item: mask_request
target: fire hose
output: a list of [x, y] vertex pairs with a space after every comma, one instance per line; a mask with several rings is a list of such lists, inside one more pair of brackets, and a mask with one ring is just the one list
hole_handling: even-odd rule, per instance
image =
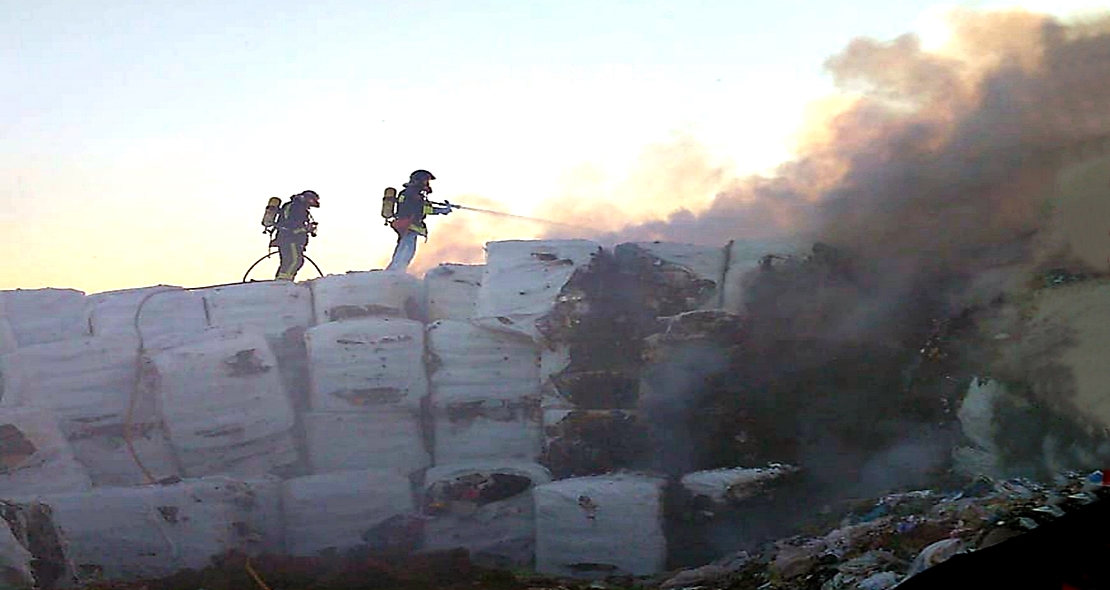
[[[260, 263], [264, 260], [272, 256], [279, 251], [273, 250], [268, 253], [253, 263], [244, 274], [241, 282], [248, 282], [247, 278], [252, 270]], [[324, 274], [320, 268], [311, 258], [306, 255], [302, 254], [305, 260], [312, 264], [320, 277], [324, 277]]]

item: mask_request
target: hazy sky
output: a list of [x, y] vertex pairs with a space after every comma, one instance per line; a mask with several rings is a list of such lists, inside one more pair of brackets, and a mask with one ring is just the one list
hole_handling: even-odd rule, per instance
[[[629, 179], [653, 145], [688, 149], [741, 175], [764, 170], [790, 157], [790, 138], [803, 122], [807, 104], [833, 91], [822, 63], [859, 35], [883, 40], [916, 31], [926, 44], [942, 42], [942, 15], [949, 6], [920, 0], [835, 2], [821, 0], [637, 2], [633, 1], [314, 1], [165, 2], [36, 0], [0, 2], [0, 288], [71, 287], [90, 292], [158, 284], [193, 286], [236, 281], [267, 248], [259, 222], [266, 200], [312, 188], [321, 194], [320, 235], [307, 252], [328, 274], [383, 267], [395, 239], [378, 215], [381, 189], [400, 185], [416, 167], [437, 175], [434, 196], [529, 216], [538, 204], [565, 197], [613, 200], [614, 210], [663, 215], [671, 205], [637, 201]], [[980, 8], [1016, 6], [1063, 15], [1100, 5], [1091, 0], [963, 3]], [[504, 226], [511, 235], [498, 235], [498, 217], [484, 217], [485, 229], [498, 238], [529, 238], [527, 226]], [[711, 185], [705, 194], [681, 195], [694, 207], [712, 197]], [[252, 278], [270, 278], [277, 263], [261, 265]], [[432, 242], [445, 237], [431, 220]], [[300, 280], [316, 274], [307, 266]]]

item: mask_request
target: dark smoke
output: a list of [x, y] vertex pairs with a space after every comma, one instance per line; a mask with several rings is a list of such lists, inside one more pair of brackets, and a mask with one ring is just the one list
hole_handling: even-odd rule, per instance
[[[895, 299], [919, 285], [967, 275], [997, 263], [998, 249], [1027, 240], [1045, 221], [1043, 214], [1061, 148], [1110, 131], [1106, 107], [1110, 98], [1110, 19], [1069, 27], [1047, 16], [1012, 11], [1004, 12], [960, 12], [953, 15], [951, 51], [941, 54], [924, 51], [913, 34], [887, 42], [857, 38], [825, 64], [840, 89], [855, 99], [812, 127], [797, 159], [781, 166], [772, 178], [754, 177], [737, 181], [735, 187], [718, 194], [705, 211], [679, 210], [665, 219], [638, 224], [597, 238], [607, 243], [655, 240], [721, 245], [731, 239], [756, 239], [800, 235], [848, 250], [871, 268], [868, 275]], [[896, 304], [877, 306], [895, 314], [904, 311]]]
[[[651, 411], [655, 431], [674, 431], [691, 452], [671, 447], [668, 452], [702, 469], [779, 460], [801, 464], [811, 475], [805, 503], [791, 505], [775, 524], [785, 526], [819, 503], [849, 496], [868, 497], [891, 489], [927, 485], [945, 466], [959, 426], [943, 410], [941, 399], [955, 397], [966, 383], [958, 365], [943, 368], [949, 375], [921, 376], [919, 348], [937, 322], [950, 320], [966, 308], [976, 276], [1025, 267], [1046, 256], [1047, 209], [1065, 148], [1110, 133], [1110, 18], [1071, 27], [1044, 15], [1010, 11], [954, 14], [950, 47], [945, 52], [927, 52], [912, 34], [887, 42], [858, 38], [825, 64], [839, 88], [852, 98], [812, 129], [796, 160], [782, 165], [774, 176], [740, 179], [702, 211], [681, 210], [661, 220], [633, 225], [596, 238], [605, 243], [660, 240], [719, 246], [731, 239], [799, 238], [829, 246], [806, 263], [752, 278], [745, 297], [751, 324], [748, 344], [729, 367], [703, 388], [678, 387], [668, 393], [683, 398], [672, 405], [705, 418], [700, 431], [685, 429], [689, 414]], [[732, 540], [733, 549], [753, 540], [748, 536]], [[731, 443], [741, 429], [747, 446]]]

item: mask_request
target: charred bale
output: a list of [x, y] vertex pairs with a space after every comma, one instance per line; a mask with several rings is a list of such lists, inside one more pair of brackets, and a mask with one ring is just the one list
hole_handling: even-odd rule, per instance
[[572, 411], [548, 410], [545, 414], [545, 427], [546, 447], [540, 463], [550, 470], [554, 479], [607, 473], [624, 468], [635, 468], [647, 463], [652, 450], [647, 429], [637, 418], [634, 412], [623, 410], [576, 410]]
[[615, 259], [622, 272], [638, 277], [643, 294], [643, 306], [657, 316], [671, 316], [709, 306], [717, 307], [719, 292], [725, 271], [725, 249], [680, 244], [653, 242], [649, 243], [629, 243], [617, 245], [614, 250]]
[[560, 373], [551, 378], [552, 383], [562, 396], [579, 408], [588, 410], [595, 409], [635, 409], [639, 395], [639, 379], [637, 373], [626, 370], [586, 370], [582, 371]]

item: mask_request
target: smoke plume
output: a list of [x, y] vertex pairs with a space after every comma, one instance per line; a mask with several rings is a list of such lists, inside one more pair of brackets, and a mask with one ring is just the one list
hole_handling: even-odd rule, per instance
[[[666, 195], [674, 208], [664, 217], [630, 224], [591, 237], [607, 243], [660, 240], [719, 246], [730, 240], [790, 237], [827, 243], [851, 253], [863, 265], [871, 299], [867, 306], [886, 316], [903, 313], [906, 295], [927, 285], [943, 285], [1032, 252], [1022, 248], [1045, 225], [1045, 209], [1064, 148], [1110, 132], [1110, 17], [1069, 26], [1049, 16], [1017, 10], [980, 12], [958, 10], [949, 14], [950, 38], [942, 48], [927, 51], [912, 33], [887, 42], [858, 37], [825, 63], [840, 93], [813, 106], [812, 119], [798, 136], [795, 158], [766, 177], [731, 178], [686, 142], [674, 145], [671, 153], [686, 154], [670, 163], [646, 160], [640, 182], [658, 187], [645, 202], [656, 203], [656, 194]], [[635, 209], [602, 202], [589, 211], [571, 211], [553, 206], [544, 211], [559, 220], [604, 219], [623, 216]], [[722, 187], [707, 203], [698, 191]]]
[[[961, 372], [946, 373], [926, 387], [912, 384], [921, 370], [916, 352], [935, 321], [959, 314], [977, 278], [997, 269], [1025, 267], [1051, 255], [1047, 209], [1068, 148], [1110, 134], [1110, 17], [1076, 26], [1025, 11], [958, 12], [950, 14], [951, 37], [941, 49], [927, 50], [913, 34], [886, 41], [856, 38], [825, 64], [841, 93], [812, 106], [810, 122], [799, 135], [795, 158], [768, 176], [729, 179], [712, 172], [703, 178], [724, 186], [705, 206], [687, 205], [658, 219], [634, 223], [593, 237], [604, 243], [660, 240], [720, 246], [731, 240], [790, 239], [833, 246], [832, 262], [751, 281], [745, 294], [751, 325], [741, 357], [710, 386], [665, 392], [684, 397], [681, 405], [697, 409], [699, 429], [686, 431], [682, 416], [651, 413], [655, 431], [684, 433], [701, 456], [701, 468], [717, 467], [711, 461], [795, 460], [811, 474], [809, 501], [921, 484], [946, 462], [955, 432], [940, 403], [961, 386]], [[735, 424], [744, 424], [748, 447], [732, 445], [707, 459], [705, 450], [735, 437]], [[778, 523], [805, 517], [804, 510], [785, 511]], [[722, 406], [729, 412], [713, 422], [713, 412]], [[668, 452], [681, 459], [685, 449], [672, 448]], [[946, 428], [929, 427], [944, 419]]]

